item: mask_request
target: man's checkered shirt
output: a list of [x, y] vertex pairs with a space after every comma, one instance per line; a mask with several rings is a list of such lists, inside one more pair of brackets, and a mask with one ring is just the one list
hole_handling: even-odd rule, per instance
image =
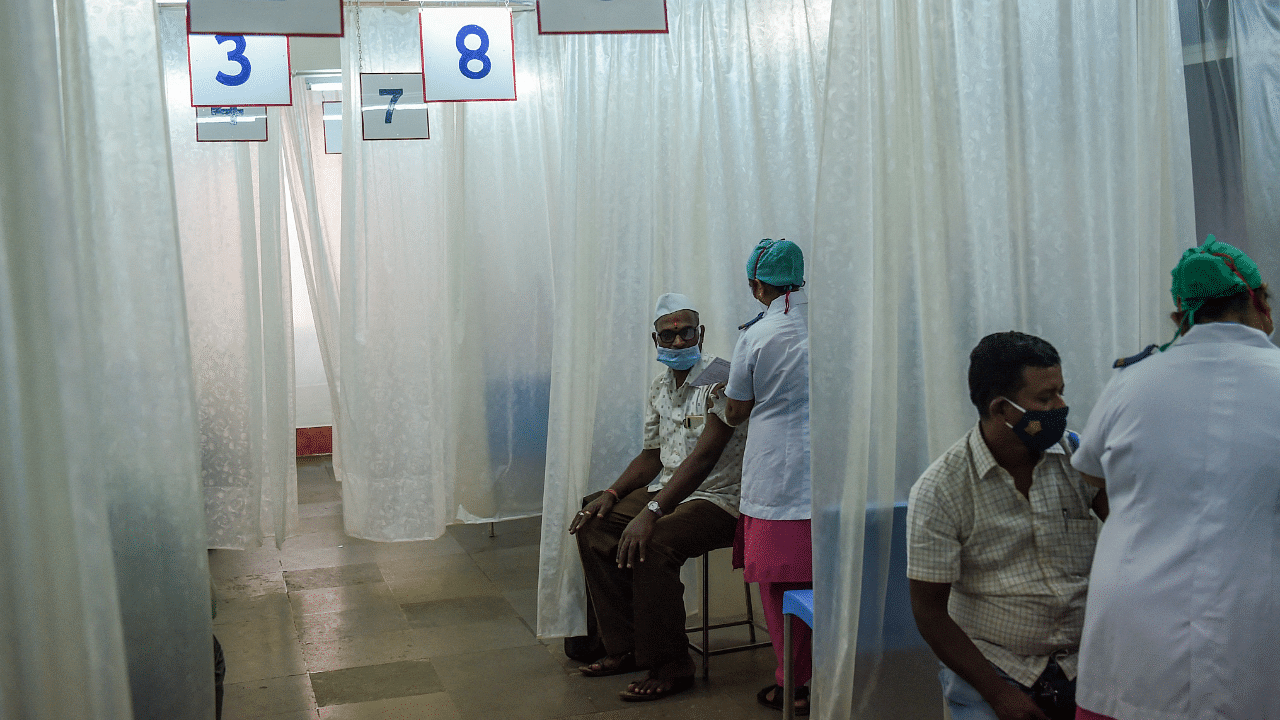
[[977, 425], [933, 463], [911, 489], [907, 519], [908, 577], [918, 581], [952, 584], [948, 612], [990, 662], [1024, 685], [1032, 686], [1053, 656], [1070, 679], [1075, 676], [1091, 564], [1099, 525], [1090, 507], [1097, 490], [1083, 482], [1060, 442], [1045, 453], [1035, 468], [1028, 499], [1015, 489], [1013, 477], [996, 463]]

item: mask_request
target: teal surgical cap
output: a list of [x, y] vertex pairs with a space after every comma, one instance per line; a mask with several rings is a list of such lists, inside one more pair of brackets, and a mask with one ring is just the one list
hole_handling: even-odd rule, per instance
[[794, 243], [783, 239], [778, 240], [764, 239], [753, 249], [746, 266], [748, 280], [757, 279], [770, 285], [784, 288], [799, 287], [804, 284], [804, 267], [802, 250]]

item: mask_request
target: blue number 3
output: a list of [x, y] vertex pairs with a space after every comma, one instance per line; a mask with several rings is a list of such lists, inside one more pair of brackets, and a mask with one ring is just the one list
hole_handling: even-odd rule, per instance
[[232, 76], [219, 71], [216, 78], [219, 83], [228, 86], [238, 86], [243, 84], [250, 78], [251, 66], [247, 57], [243, 54], [246, 48], [246, 41], [243, 35], [215, 35], [215, 39], [219, 45], [228, 42], [234, 42], [234, 48], [227, 52], [227, 60], [240, 63], [241, 71], [236, 75]]
[[[481, 79], [488, 75], [492, 66], [491, 60], [486, 53], [489, 46], [489, 38], [483, 27], [473, 24], [462, 26], [456, 37], [456, 47], [460, 54], [459, 69], [462, 74], [471, 79]], [[466, 47], [465, 40], [470, 35], [476, 35], [480, 40], [479, 46], [475, 51]], [[469, 60], [479, 60], [483, 64], [480, 71], [472, 71], [469, 67]]]

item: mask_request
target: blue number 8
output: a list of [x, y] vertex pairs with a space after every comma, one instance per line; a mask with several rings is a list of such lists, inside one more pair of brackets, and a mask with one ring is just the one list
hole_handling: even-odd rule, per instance
[[[456, 47], [460, 54], [459, 69], [462, 74], [471, 79], [481, 79], [488, 75], [492, 66], [491, 60], [486, 54], [489, 44], [489, 38], [483, 27], [473, 24], [462, 26], [456, 37]], [[470, 35], [476, 35], [480, 40], [479, 47], [475, 50], [471, 50], [465, 46], [465, 39]], [[483, 67], [478, 71], [472, 71], [469, 67], [469, 60], [480, 60]]]
[[236, 75], [232, 76], [219, 71], [216, 76], [216, 80], [220, 83], [227, 86], [238, 86], [243, 84], [250, 78], [251, 66], [247, 57], [243, 54], [246, 48], [246, 41], [243, 35], [215, 35], [215, 40], [220, 45], [226, 42], [234, 42], [234, 48], [227, 52], [227, 60], [240, 63], [241, 71]]

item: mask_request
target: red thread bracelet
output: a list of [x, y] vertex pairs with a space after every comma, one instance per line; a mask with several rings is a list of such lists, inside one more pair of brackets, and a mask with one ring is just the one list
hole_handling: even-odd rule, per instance
[[615, 501], [619, 501], [620, 497], [617, 492], [613, 488], [608, 488], [603, 491], [609, 493], [615, 497]]

